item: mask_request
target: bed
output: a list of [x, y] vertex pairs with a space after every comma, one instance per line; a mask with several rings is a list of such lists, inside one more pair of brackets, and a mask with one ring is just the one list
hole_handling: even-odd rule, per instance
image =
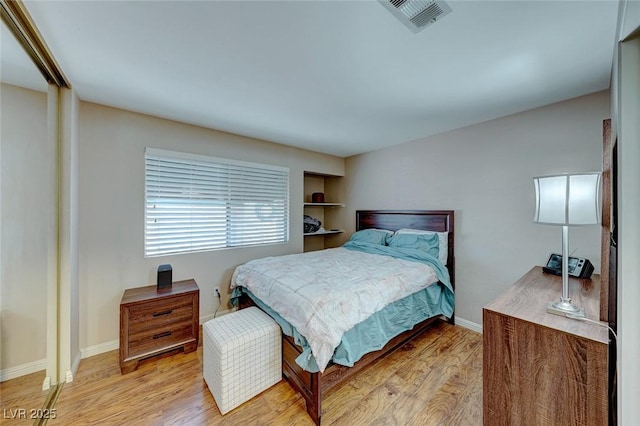
[[[309, 325], [292, 318], [290, 323], [277, 313], [284, 301], [278, 305], [280, 299], [285, 300], [288, 296], [283, 294], [271, 295], [279, 284], [269, 283], [268, 291], [252, 287], [243, 276], [252, 273], [243, 265], [237, 268], [232, 279], [233, 299], [240, 307], [257, 306], [272, 316], [283, 328], [282, 364], [284, 376], [305, 400], [308, 414], [317, 425], [321, 424], [322, 400], [331, 390], [428, 329], [434, 322], [444, 320], [453, 323], [453, 293], [455, 276], [454, 237], [454, 211], [358, 210], [356, 214], [356, 231], [370, 230], [359, 234], [379, 234], [378, 230], [396, 231], [402, 229], [433, 231], [441, 234], [434, 236], [441, 245], [446, 244], [446, 254], [425, 256], [426, 260], [418, 259], [420, 264], [425, 262], [435, 275], [428, 279], [437, 283], [417, 289], [404, 289], [409, 295], [395, 294], [389, 307], [399, 305], [407, 312], [406, 303], [414, 303], [412, 299], [430, 293], [444, 301], [446, 295], [450, 295], [449, 306], [442, 301], [444, 308], [418, 309], [421, 315], [411, 319], [411, 324], [393, 332], [390, 339], [385, 337], [382, 344], [373, 342], [375, 347], [362, 349], [357, 345], [349, 344], [343, 339], [329, 361], [323, 354], [321, 343], [314, 343], [314, 338], [304, 339]], [[354, 241], [349, 250], [341, 248], [322, 251], [318, 256], [330, 255], [344, 257], [346, 252], [357, 259], [361, 256], [371, 257], [370, 250], [374, 250], [374, 255], [382, 255], [376, 263], [385, 264], [387, 257], [387, 247], [374, 247]], [[402, 281], [409, 279], [402, 274], [427, 274], [423, 269], [410, 272], [412, 268], [425, 268], [423, 264], [417, 265], [416, 259], [403, 259], [407, 252], [413, 255], [412, 250], [403, 250], [400, 259], [389, 260], [389, 264], [399, 269], [397, 275], [403, 275]], [[366, 328], [369, 337], [377, 332], [377, 313], [357, 326], [362, 330]], [[280, 257], [254, 261], [265, 263], [253, 275], [269, 274], [274, 261], [279, 261]], [[359, 348], [354, 353], [339, 357], [337, 353], [343, 353], [342, 346]], [[314, 254], [282, 256], [290, 260], [297, 256], [306, 256], [305, 259], [315, 259]], [[296, 276], [295, 271], [286, 268], [279, 274]], [[343, 333], [333, 329], [334, 325], [329, 321], [325, 331]], [[307, 269], [298, 276], [300, 280], [307, 279], [301, 275], [314, 276]], [[386, 336], [390, 334], [389, 330], [384, 330], [379, 333]], [[406, 262], [398, 266], [391, 262]], [[362, 251], [368, 254], [350, 254]], [[364, 293], [367, 299], [373, 293]], [[301, 291], [297, 288], [290, 292], [295, 293]], [[434, 264], [433, 257], [439, 257]], [[360, 270], [353, 275], [361, 274]], [[349, 332], [358, 329], [354, 327]]]

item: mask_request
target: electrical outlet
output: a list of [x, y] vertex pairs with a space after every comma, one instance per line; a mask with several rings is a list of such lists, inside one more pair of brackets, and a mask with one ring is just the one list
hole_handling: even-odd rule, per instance
[[221, 296], [221, 295], [218, 288], [215, 288], [215, 294], [219, 299]]

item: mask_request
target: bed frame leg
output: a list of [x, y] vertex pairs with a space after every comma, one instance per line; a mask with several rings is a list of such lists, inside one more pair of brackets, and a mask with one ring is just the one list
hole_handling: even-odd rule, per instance
[[307, 412], [308, 414], [317, 426], [320, 426], [321, 424], [321, 416], [316, 413], [311, 407], [312, 404], [309, 404], [307, 401]]
[[321, 426], [321, 412], [320, 401], [317, 401], [316, 408], [315, 406], [313, 412], [309, 411], [309, 407], [307, 405], [307, 411], [310, 416], [317, 426]]
[[[322, 410], [321, 404], [322, 396], [320, 391], [321, 387], [319, 384], [320, 377], [319, 373], [309, 373], [309, 380], [303, 380], [295, 374], [295, 370], [291, 369], [283, 357], [282, 369], [283, 367], [283, 376], [289, 383], [304, 399], [307, 413], [316, 425], [320, 426]], [[283, 346], [289, 343], [283, 337]]]
[[320, 426], [321, 422], [321, 416], [322, 412], [321, 403], [322, 398], [320, 388], [321, 390], [320, 382], [321, 378], [320, 374], [316, 372], [311, 374], [311, 398], [306, 399], [306, 406], [307, 412], [316, 425]]

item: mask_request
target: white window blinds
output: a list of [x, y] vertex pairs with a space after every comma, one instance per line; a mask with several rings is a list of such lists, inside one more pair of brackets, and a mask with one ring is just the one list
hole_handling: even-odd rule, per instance
[[285, 242], [289, 241], [289, 168], [244, 162], [156, 149], [145, 148], [145, 226], [144, 249], [146, 257], [211, 250], [222, 248]]

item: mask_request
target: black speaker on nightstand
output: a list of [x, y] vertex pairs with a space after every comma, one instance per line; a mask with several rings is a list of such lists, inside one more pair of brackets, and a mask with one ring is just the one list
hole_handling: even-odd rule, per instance
[[171, 288], [172, 284], [172, 266], [169, 264], [163, 264], [158, 266], [157, 275], [157, 289], [159, 290]]

